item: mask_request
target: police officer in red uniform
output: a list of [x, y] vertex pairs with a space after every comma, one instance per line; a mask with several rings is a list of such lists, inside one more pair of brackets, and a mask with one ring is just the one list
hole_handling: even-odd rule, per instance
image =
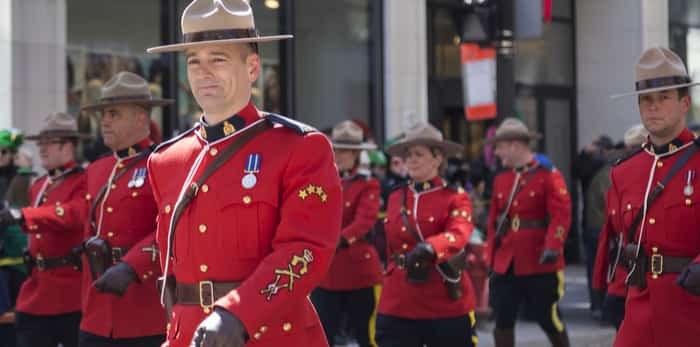
[[17, 216], [16, 220], [24, 223], [24, 230], [31, 234], [33, 239], [40, 239], [49, 234], [83, 225], [83, 272], [81, 290], [82, 304], [79, 343], [80, 347], [103, 346], [159, 346], [164, 339], [166, 315], [158, 301], [156, 282], [160, 272], [155, 244], [156, 206], [151, 191], [145, 165], [153, 143], [148, 139], [150, 108], [172, 102], [152, 98], [146, 80], [130, 72], [119, 72], [102, 87], [102, 96], [97, 104], [87, 106], [83, 109], [101, 111], [101, 128], [105, 143], [114, 152], [90, 164], [85, 173], [87, 195], [59, 205], [26, 210], [26, 214]]
[[635, 92], [624, 94], [637, 96], [642, 123], [649, 132], [648, 141], [634, 154], [617, 164], [611, 171], [611, 186], [608, 200], [610, 224], [623, 235], [623, 257], [629, 271], [626, 279], [628, 287], [624, 319], [614, 343], [615, 347], [648, 346], [697, 346], [698, 328], [700, 324], [700, 261], [700, 221], [697, 217], [700, 213], [700, 179], [696, 176], [700, 168], [700, 157], [697, 153], [698, 145], [694, 135], [685, 125], [685, 118], [691, 106], [688, 87], [699, 83], [691, 81], [681, 59], [667, 48], [653, 47], [643, 51], [635, 70]]
[[460, 153], [464, 148], [460, 145], [443, 139], [442, 134], [430, 124], [422, 123], [408, 130], [401, 140], [387, 148], [389, 155], [404, 157], [411, 181], [393, 191], [389, 196], [385, 225], [388, 253], [390, 260], [386, 269], [378, 311], [377, 326], [377, 341], [381, 347], [462, 346], [477, 346], [474, 310], [475, 298], [469, 277], [464, 270], [466, 260], [464, 251], [473, 229], [471, 218], [471, 203], [467, 194], [461, 189], [448, 186], [440, 176], [448, 157]]
[[[597, 198], [595, 202], [606, 206], [605, 213], [605, 223], [601, 231], [592, 276], [592, 287], [594, 291], [605, 293], [602, 308], [604, 321], [610, 323], [618, 330], [624, 317], [624, 308], [627, 289], [625, 282], [627, 271], [619, 260], [622, 255], [620, 245], [622, 233], [613, 222], [616, 218], [618, 202], [614, 201], [615, 195], [609, 190], [611, 165], [606, 165], [594, 176], [592, 186], [597, 185], [596, 181], [602, 179], [606, 181], [606, 189], [605, 196]], [[647, 140], [648, 133], [641, 123], [628, 129], [624, 135], [625, 148], [620, 155], [620, 160], [624, 160], [626, 156], [634, 154], [640, 150], [640, 146]]]
[[61, 218], [65, 212], [60, 204], [85, 197], [86, 180], [83, 170], [75, 161], [75, 150], [78, 140], [86, 137], [78, 132], [76, 119], [64, 113], [53, 113], [48, 116], [45, 125], [39, 134], [25, 137], [38, 142], [42, 166], [48, 173], [40, 178], [29, 188], [31, 207], [20, 209], [11, 208], [0, 211], [0, 223], [3, 229], [9, 225], [18, 224], [27, 232], [32, 234], [29, 243], [29, 248], [25, 255], [25, 263], [28, 267], [29, 276], [20, 289], [16, 309], [16, 321], [17, 347], [55, 347], [60, 344], [66, 347], [77, 347], [80, 318], [80, 285], [81, 281], [79, 248], [83, 234], [82, 223], [63, 228], [55, 227], [40, 230], [28, 228], [24, 221], [40, 218], [45, 215], [49, 218]]
[[343, 317], [348, 316], [348, 328], [361, 347], [376, 346], [374, 332], [375, 311], [382, 278], [382, 267], [377, 250], [367, 239], [368, 235], [375, 223], [380, 206], [380, 188], [377, 180], [358, 171], [358, 167], [361, 151], [376, 149], [375, 145], [363, 142], [363, 129], [351, 121], [344, 121], [333, 128], [331, 138], [335, 154], [335, 160], [342, 180], [343, 202], [343, 221], [340, 240], [328, 273], [317, 289], [312, 294], [312, 299], [321, 320], [329, 345], [333, 345], [333, 341]]
[[285, 39], [291, 36], [259, 36], [255, 29], [252, 10], [248, 2], [243, 0], [194, 0], [184, 11], [182, 18], [183, 43], [149, 49], [149, 52], [186, 51], [188, 79], [194, 96], [205, 113], [194, 128], [174, 140], [161, 145], [149, 160], [149, 172], [158, 207], [158, 241], [165, 280], [163, 287], [163, 302], [171, 313], [166, 345], [171, 346], [280, 346], [328, 346], [322, 327], [308, 295], [324, 278], [338, 243], [342, 213], [342, 192], [330, 142], [326, 136], [305, 125], [281, 116], [259, 111], [251, 101], [251, 87], [260, 74], [261, 62], [257, 49], [257, 42]]
[[488, 248], [487, 252], [493, 273], [490, 282], [491, 305], [494, 309], [495, 323], [494, 337], [497, 347], [514, 347], [514, 327], [520, 305], [525, 300], [553, 346], [569, 347], [569, 340], [557, 304], [564, 292], [563, 273], [564, 261], [562, 252], [571, 221], [571, 201], [563, 176], [554, 168], [538, 161], [530, 148], [530, 143], [540, 135], [530, 132], [522, 121], [508, 117], [497, 129], [494, 137], [486, 141], [495, 144], [495, 153], [507, 169], [495, 177], [488, 221]]

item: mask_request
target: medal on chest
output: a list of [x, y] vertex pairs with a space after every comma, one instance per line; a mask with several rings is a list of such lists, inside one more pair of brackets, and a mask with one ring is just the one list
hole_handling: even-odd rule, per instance
[[683, 194], [687, 197], [689, 197], [694, 193], [694, 189], [692, 184], [694, 180], [695, 175], [695, 171], [693, 170], [689, 170], [686, 175], [686, 184], [683, 190]]
[[257, 178], [255, 174], [260, 172], [261, 156], [258, 152], [254, 154], [249, 154], [246, 161], [246, 165], [244, 171], [245, 174], [242, 179], [241, 183], [243, 188], [248, 189], [252, 189], [257, 183]]
[[138, 168], [134, 171], [130, 180], [128, 183], [128, 188], [139, 188], [143, 186], [145, 182], [147, 171], [145, 167], [141, 168]]

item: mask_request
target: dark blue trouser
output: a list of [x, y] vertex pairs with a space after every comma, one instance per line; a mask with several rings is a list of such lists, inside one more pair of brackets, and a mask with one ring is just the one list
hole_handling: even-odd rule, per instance
[[473, 347], [477, 345], [478, 341], [476, 334], [474, 315], [466, 315], [452, 318], [432, 319], [409, 319], [386, 315], [379, 314], [377, 318], [377, 341], [380, 347]]
[[64, 347], [78, 347], [78, 335], [81, 316], [80, 312], [56, 315], [44, 316], [33, 315], [20, 312], [16, 312], [16, 325], [17, 347], [55, 347], [60, 344]]

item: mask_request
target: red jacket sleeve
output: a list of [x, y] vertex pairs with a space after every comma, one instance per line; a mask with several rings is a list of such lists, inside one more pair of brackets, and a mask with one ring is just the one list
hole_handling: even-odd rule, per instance
[[446, 261], [464, 248], [467, 244], [473, 231], [473, 225], [471, 219], [472, 212], [470, 199], [464, 191], [453, 194], [449, 208], [449, 215], [443, 232], [430, 236], [426, 240], [435, 250], [437, 257], [436, 263], [440, 263]]
[[80, 181], [76, 184], [75, 189], [70, 195], [73, 199], [59, 205], [46, 205], [35, 207], [26, 207], [21, 209], [24, 219], [22, 230], [27, 233], [44, 233], [73, 231], [79, 229], [84, 229], [88, 211], [91, 201], [87, 195], [87, 176], [83, 173]]
[[355, 215], [352, 223], [346, 226], [341, 232], [342, 237], [346, 239], [351, 244], [358, 240], [363, 238], [372, 228], [375, 224], [380, 207], [380, 189], [378, 181], [375, 179], [371, 179], [367, 181], [365, 189], [361, 192], [358, 205], [355, 211]]
[[571, 222], [571, 213], [572, 213], [570, 196], [563, 177], [557, 169], [549, 173], [549, 178], [547, 181], [547, 188], [546, 207], [550, 220], [545, 241], [545, 248], [559, 251], [561, 255], [563, 252], [564, 244], [567, 237]]
[[256, 331], [259, 326], [273, 317], [278, 316], [299, 305], [320, 282], [324, 278], [335, 250], [340, 233], [342, 213], [342, 193], [331, 146], [327, 138], [319, 133], [312, 133], [304, 136], [299, 145], [294, 148], [288, 165], [280, 176], [283, 178], [278, 224], [272, 240], [272, 252], [265, 257], [255, 270], [239, 287], [217, 301], [216, 305], [226, 309], [238, 317], [249, 331]]

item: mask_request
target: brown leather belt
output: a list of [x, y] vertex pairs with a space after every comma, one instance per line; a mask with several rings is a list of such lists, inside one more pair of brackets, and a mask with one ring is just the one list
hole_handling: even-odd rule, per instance
[[507, 223], [510, 225], [510, 229], [517, 231], [521, 229], [543, 229], [547, 228], [548, 224], [546, 220], [540, 219], [523, 219], [516, 215], [509, 218]]
[[73, 254], [66, 255], [61, 257], [45, 258], [39, 254], [37, 257], [33, 257], [29, 254], [25, 254], [24, 259], [25, 262], [28, 266], [33, 267], [41, 271], [62, 267], [71, 266], [76, 268], [80, 268], [80, 258]]
[[655, 252], [649, 256], [642, 248], [639, 255], [639, 258], [635, 272], [639, 271], [637, 275], [630, 276], [628, 285], [644, 288], [646, 287], [646, 274], [650, 273], [654, 279], [665, 273], [681, 273], [694, 259], [690, 257], [683, 257], [665, 256], [659, 253]]
[[223, 282], [201, 281], [199, 283], [193, 284], [187, 284], [176, 282], [174, 304], [187, 305], [198, 305], [204, 308], [208, 308], [212, 307], [215, 301], [226, 295], [234, 289], [240, 286], [241, 282]]

